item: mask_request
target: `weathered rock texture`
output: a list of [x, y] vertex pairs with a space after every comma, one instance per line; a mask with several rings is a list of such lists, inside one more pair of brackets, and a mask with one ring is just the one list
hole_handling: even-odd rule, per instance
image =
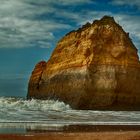
[[92, 24], [88, 23], [81, 28], [75, 31], [69, 33], [60, 40], [57, 45], [48, 62], [41, 62], [37, 64], [31, 76], [29, 83], [28, 98], [48, 99], [57, 99], [65, 102], [66, 103], [70, 104], [72, 108], [80, 109], [119, 110], [140, 110], [140, 64], [136, 48], [129, 37], [129, 34], [124, 31], [121, 26], [116, 23], [112, 17], [105, 16], [100, 20], [95, 20]]

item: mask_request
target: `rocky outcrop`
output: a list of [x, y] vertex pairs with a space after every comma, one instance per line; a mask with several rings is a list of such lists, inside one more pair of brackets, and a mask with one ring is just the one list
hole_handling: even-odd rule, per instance
[[66, 103], [70, 104], [72, 108], [81, 109], [87, 109], [110, 110], [140, 110], [140, 64], [136, 48], [129, 37], [129, 34], [124, 31], [121, 26], [116, 23], [112, 17], [105, 16], [100, 20], [95, 20], [92, 24], [88, 23], [79, 29], [71, 32], [66, 35], [59, 41], [48, 62], [41, 62], [37, 64], [32, 74], [29, 82], [28, 93], [28, 98], [49, 99], [57, 99], [65, 102]]

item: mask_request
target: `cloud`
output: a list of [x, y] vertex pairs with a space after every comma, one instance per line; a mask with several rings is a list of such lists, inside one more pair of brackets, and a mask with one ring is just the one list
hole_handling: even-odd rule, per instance
[[[90, 0], [59, 0], [55, 1], [51, 0], [36, 0], [38, 1], [30, 0], [1, 0], [0, 9], [0, 48], [21, 48], [26, 47], [39, 46], [43, 48], [46, 48], [51, 46], [51, 42], [55, 42], [57, 40], [54, 35], [54, 32], [63, 29], [71, 29], [71, 25], [68, 24], [70, 23], [64, 23], [54, 18], [53, 15], [59, 14], [59, 18], [61, 17], [61, 13], [58, 11], [61, 10], [58, 6], [68, 6], [86, 4], [92, 1]], [[63, 13], [67, 11], [68, 10], [64, 8], [62, 12]]]
[[[140, 20], [139, 16], [130, 15], [122, 13], [114, 13], [111, 11], [106, 11], [102, 9], [96, 11], [91, 8], [84, 8], [88, 3], [93, 4], [93, 7], [96, 6], [96, 1], [92, 0], [56, 0], [58, 1], [52, 0], [36, 0], [38, 1], [32, 0], [1, 0], [0, 9], [0, 48], [19, 48], [37, 46], [44, 48], [52, 47], [52, 43], [56, 42], [57, 38], [56, 38], [55, 34], [59, 32], [59, 33], [63, 30], [71, 30], [79, 27], [87, 22], [91, 22], [96, 19], [100, 19], [102, 16], [107, 15], [114, 16], [119, 23], [128, 32], [130, 32], [130, 36], [134, 39], [134, 42], [138, 42], [135, 44], [140, 44], [140, 28], [139, 26]], [[134, 5], [140, 5], [139, 0], [133, 0], [133, 3], [127, 0], [123, 1], [119, 0], [112, 0], [111, 3], [117, 5], [127, 5], [125, 4]], [[76, 8], [67, 8], [67, 6], [71, 7], [76, 5]]]
[[[9, 17], [7, 18], [2, 18], [0, 21], [0, 47], [9, 47], [8, 44], [12, 46], [10, 47], [25, 47], [32, 46], [34, 42], [35, 43], [38, 43], [42, 41], [46, 42], [51, 41], [54, 39], [54, 36], [52, 31], [63, 28], [65, 29], [70, 28], [70, 25], [63, 24], [59, 23], [57, 23], [54, 21], [39, 21], [35, 20], [19, 19], [15, 17]], [[28, 46], [25, 46], [26, 45]]]
[[128, 0], [112, 0], [111, 4], [112, 3], [114, 5], [120, 5], [118, 6], [122, 5], [121, 6], [127, 5], [131, 6], [135, 6], [139, 8], [140, 8], [140, 1], [138, 0], [130, 0], [132, 1]]
[[[62, 23], [57, 22], [53, 19], [49, 18], [50, 19], [43, 19], [34, 18], [37, 16], [43, 14], [47, 14], [55, 12], [57, 10], [51, 5], [45, 5], [44, 6], [43, 1], [39, 0], [36, 4], [31, 3], [31, 0], [27, 1], [28, 0], [1, 0], [0, 11], [0, 48], [14, 48], [31, 47], [37, 45], [42, 47], [43, 46], [47, 45], [55, 39], [54, 34], [53, 36], [53, 31], [61, 29], [67, 29], [71, 27], [70, 25]], [[42, 1], [42, 5], [40, 5], [41, 3]]]
[[90, 0], [57, 0], [57, 2], [63, 5], [70, 5], [75, 4], [73, 5], [78, 4], [83, 4], [92, 3], [94, 1]]
[[93, 3], [93, 0], [56, 0], [58, 1], [52, 0], [40, 0], [36, 1], [30, 0], [26, 0], [26, 2], [29, 2], [30, 1], [34, 3], [40, 4], [44, 4], [48, 3], [46, 4], [50, 6], [54, 4], [57, 5], [79, 5], [80, 3], [80, 5], [89, 3]]

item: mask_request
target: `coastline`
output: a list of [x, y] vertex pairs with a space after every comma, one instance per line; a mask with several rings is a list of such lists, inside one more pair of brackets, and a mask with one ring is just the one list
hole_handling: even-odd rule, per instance
[[89, 140], [127, 140], [140, 140], [140, 125], [97, 125], [87, 126], [89, 125], [82, 126], [75, 125], [71, 126], [65, 127], [63, 131], [51, 131], [51, 132], [43, 130], [33, 130], [27, 129], [27, 132], [24, 134], [8, 133], [10, 134], [0, 134], [0, 140], [80, 140], [84, 139]]

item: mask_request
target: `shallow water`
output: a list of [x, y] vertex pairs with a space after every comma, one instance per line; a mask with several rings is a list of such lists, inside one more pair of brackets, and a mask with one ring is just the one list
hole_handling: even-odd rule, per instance
[[27, 129], [33, 129], [54, 130], [61, 130], [64, 126], [73, 125], [126, 125], [139, 125], [140, 123], [140, 111], [104, 111], [82, 110], [78, 110], [70, 109], [72, 108], [68, 105], [67, 105], [62, 102], [51, 100], [37, 100], [33, 99], [31, 100], [27, 100], [20, 98], [12, 98], [0, 97], [0, 133], [16, 131], [14, 132], [23, 132]]

